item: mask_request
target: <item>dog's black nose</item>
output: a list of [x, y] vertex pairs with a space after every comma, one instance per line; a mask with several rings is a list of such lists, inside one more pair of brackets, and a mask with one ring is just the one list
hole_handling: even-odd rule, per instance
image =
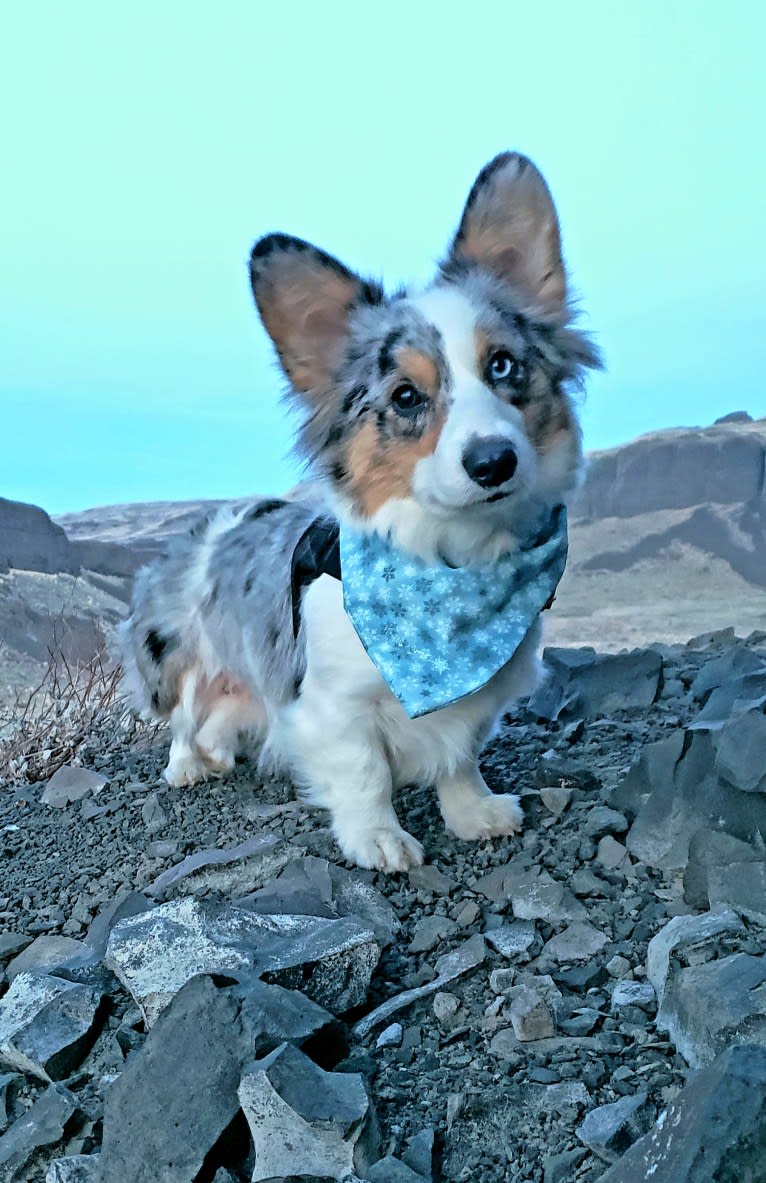
[[509, 481], [516, 470], [518, 459], [515, 449], [509, 441], [501, 436], [474, 440], [464, 451], [462, 460], [464, 468], [470, 478], [483, 488], [495, 488]]

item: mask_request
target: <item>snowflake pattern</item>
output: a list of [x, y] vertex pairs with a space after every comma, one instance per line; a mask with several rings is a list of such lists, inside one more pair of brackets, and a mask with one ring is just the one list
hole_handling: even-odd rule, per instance
[[340, 548], [344, 606], [371, 660], [411, 719], [435, 711], [478, 690], [511, 659], [540, 611], [552, 596], [563, 573], [567, 555], [566, 510], [558, 506], [544, 531], [515, 553], [490, 562], [455, 569], [442, 564], [431, 565], [401, 553], [385, 538], [340, 528]]

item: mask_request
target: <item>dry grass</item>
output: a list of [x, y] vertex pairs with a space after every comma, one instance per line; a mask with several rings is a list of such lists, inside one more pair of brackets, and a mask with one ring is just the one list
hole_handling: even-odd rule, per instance
[[142, 722], [135, 714], [128, 699], [121, 691], [122, 667], [110, 663], [103, 652], [83, 664], [73, 667], [60, 650], [52, 655], [42, 681], [29, 693], [19, 696], [0, 735], [0, 786], [18, 782], [33, 783], [49, 779], [62, 765], [80, 762], [86, 748], [127, 741], [157, 730], [156, 726]]

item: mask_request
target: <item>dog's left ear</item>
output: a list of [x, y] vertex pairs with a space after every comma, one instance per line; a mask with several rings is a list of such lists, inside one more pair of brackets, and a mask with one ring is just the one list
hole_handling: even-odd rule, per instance
[[551, 310], [562, 310], [566, 301], [566, 273], [562, 257], [559, 224], [554, 204], [546, 182], [534, 164], [522, 154], [508, 152], [497, 156], [479, 174], [468, 198], [459, 228], [450, 249], [449, 261], [474, 263], [524, 291]]
[[347, 336], [351, 311], [362, 300], [373, 301], [373, 286], [364, 282], [337, 260], [302, 240], [281, 234], [271, 234], [258, 241], [251, 252], [250, 270], [253, 293], [263, 322], [276, 347], [283, 368], [294, 389], [304, 394], [318, 393], [331, 382]]

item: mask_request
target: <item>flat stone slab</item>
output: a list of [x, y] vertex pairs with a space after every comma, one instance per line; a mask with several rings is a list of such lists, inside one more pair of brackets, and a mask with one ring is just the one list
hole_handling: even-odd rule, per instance
[[10, 981], [21, 972], [48, 973], [72, 960], [81, 958], [90, 954], [91, 950], [84, 942], [60, 935], [41, 935], [34, 940], [9, 963], [6, 971]]
[[61, 1140], [68, 1123], [77, 1110], [76, 1100], [72, 1093], [59, 1085], [50, 1085], [24, 1115], [18, 1118], [0, 1138], [0, 1178], [20, 1180], [24, 1178], [19, 1173], [37, 1152], [49, 1146], [54, 1146]]
[[576, 1131], [577, 1137], [604, 1161], [614, 1163], [632, 1143], [646, 1131], [652, 1121], [647, 1109], [647, 1092], [641, 1092], [632, 1096], [625, 1096], [613, 1103], [599, 1106], [589, 1112]]
[[161, 874], [145, 891], [147, 895], [159, 899], [170, 899], [182, 896], [203, 896], [214, 893], [230, 897], [254, 891], [273, 879], [295, 856], [295, 848], [272, 834], [261, 834], [233, 847], [224, 849], [212, 848], [196, 852]]
[[252, 1176], [253, 1183], [299, 1175], [342, 1180], [352, 1173], [364, 1177], [375, 1158], [371, 1106], [361, 1075], [325, 1072], [296, 1048], [284, 1043], [266, 1057], [252, 1064], [243, 1076], [239, 1089], [239, 1099], [252, 1134], [255, 1152], [255, 1164]]
[[337, 1013], [362, 1003], [381, 950], [371, 931], [351, 917], [332, 920], [316, 917], [280, 915], [266, 916], [239, 908], [189, 898], [166, 903], [149, 912], [120, 921], [110, 933], [105, 962], [118, 976], [142, 1010], [149, 1027], [185, 982], [198, 973], [237, 974], [252, 972], [283, 985], [300, 988], [310, 999]]
[[663, 665], [661, 654], [653, 649], [638, 649], [628, 653], [609, 655], [597, 653], [593, 648], [567, 649], [549, 647], [544, 650], [543, 657], [549, 675], [530, 699], [530, 709], [539, 717], [554, 720], [560, 718], [590, 718], [617, 710], [650, 706], [658, 696]]
[[728, 1044], [745, 1042], [766, 1046], [766, 955], [756, 957], [743, 953], [736, 953], [707, 963], [680, 968], [674, 965], [666, 983], [663, 999], [656, 1020], [658, 1030], [666, 1031], [678, 1050], [693, 1068], [709, 1064]]
[[95, 987], [71, 982], [60, 978], [22, 972], [13, 981], [8, 991], [0, 1001], [0, 1063], [32, 1075], [45, 1082], [63, 1079], [80, 1063], [96, 1037], [102, 1014], [103, 993]]
[[559, 963], [587, 961], [593, 957], [609, 942], [609, 938], [587, 921], [575, 921], [560, 933], [551, 938], [544, 946], [544, 953], [553, 958]]
[[553, 879], [547, 871], [524, 859], [516, 859], [504, 866], [491, 871], [474, 885], [474, 889], [496, 903], [511, 902], [516, 919], [532, 920], [541, 919], [553, 924], [562, 921], [584, 920], [588, 917], [584, 905], [561, 883]]
[[739, 916], [730, 909], [718, 912], [708, 912], [697, 916], [683, 915], [672, 918], [649, 942], [647, 953], [647, 976], [655, 991], [658, 1001], [662, 1001], [670, 968], [670, 958], [673, 953], [724, 934], [743, 932], [744, 926]]
[[728, 1048], [708, 1067], [692, 1076], [648, 1133], [633, 1145], [600, 1179], [600, 1183], [713, 1183], [725, 1179], [743, 1183], [761, 1183], [766, 1161], [766, 1048], [739, 1045]]
[[62, 808], [85, 797], [98, 795], [107, 783], [107, 777], [88, 769], [63, 764], [49, 780], [40, 798], [43, 804], [56, 808]]

